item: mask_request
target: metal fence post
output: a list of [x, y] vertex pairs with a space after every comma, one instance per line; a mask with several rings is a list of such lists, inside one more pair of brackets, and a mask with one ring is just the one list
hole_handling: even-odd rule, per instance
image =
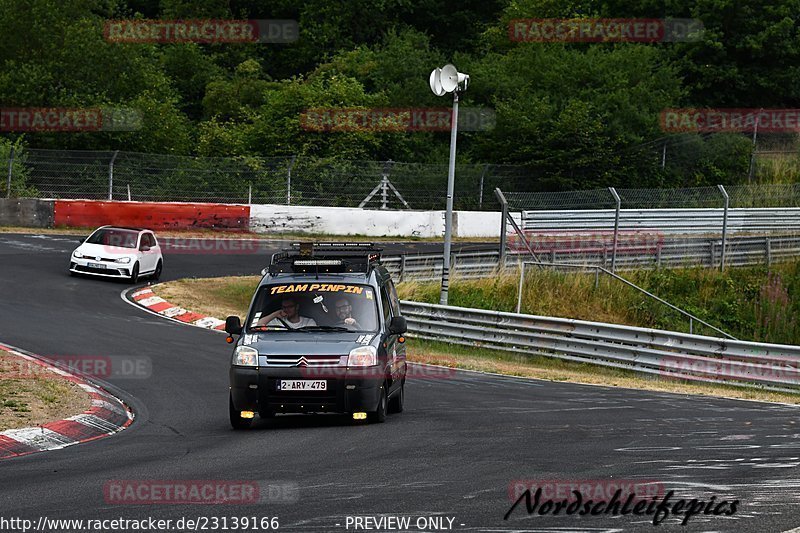
[[771, 245], [771, 239], [768, 237], [766, 237], [765, 242], [765, 256], [766, 266], [769, 268], [771, 265], [772, 260]]
[[752, 182], [754, 174], [755, 168], [755, 160], [757, 144], [757, 137], [759, 124], [763, 108], [759, 110], [757, 120], [756, 120], [753, 134], [751, 154], [750, 163], [748, 171], [748, 183]]
[[11, 190], [13, 169], [14, 147], [12, 146], [10, 150], [8, 167], [7, 186], [7, 198], [11, 198]]
[[249, 182], [248, 185], [248, 205], [252, 205], [252, 182]]
[[614, 187], [609, 187], [609, 191], [613, 196], [616, 203], [615, 218], [614, 226], [613, 243], [612, 254], [611, 269], [612, 273], [615, 272], [617, 253], [619, 224], [621, 204], [621, 200]]
[[722, 229], [722, 245], [720, 265], [720, 270], [724, 271], [725, 266], [726, 250], [727, 226], [729, 202], [729, 196], [725, 189], [723, 185], [718, 185], [719, 190], [723, 194], [724, 200], [723, 224]]
[[131, 199], [131, 194], [130, 183], [126, 184], [127, 192], [127, 199], [130, 203]]
[[120, 151], [118, 150], [114, 152], [114, 153], [110, 161], [109, 166], [109, 181], [108, 200], [113, 200], [113, 181], [114, 163]]
[[484, 179], [489, 167], [489, 163], [485, 164], [480, 178], [479, 201], [479, 210], [483, 209], [482, 208], [483, 195], [484, 185]]
[[296, 154], [291, 157], [290, 163], [288, 167], [287, 174], [287, 186], [286, 201], [286, 205], [291, 205], [291, 188], [292, 170], [296, 160]]
[[387, 207], [389, 183], [389, 177], [391, 166], [393, 162], [390, 158], [390, 160], [384, 162], [384, 164], [381, 182], [381, 190], [382, 204], [381, 209], [385, 210]]
[[524, 284], [525, 262], [521, 260], [520, 265], [520, 276], [518, 290], [518, 296], [516, 309], [516, 313], [520, 313], [521, 309], [522, 293]]
[[494, 191], [497, 198], [501, 205], [500, 243], [499, 244], [499, 255], [498, 264], [500, 268], [505, 268], [506, 244], [506, 235], [508, 211], [508, 203], [499, 187]]
[[406, 254], [402, 254], [401, 257], [400, 270], [398, 278], [398, 281], [402, 283], [404, 275], [406, 268]]

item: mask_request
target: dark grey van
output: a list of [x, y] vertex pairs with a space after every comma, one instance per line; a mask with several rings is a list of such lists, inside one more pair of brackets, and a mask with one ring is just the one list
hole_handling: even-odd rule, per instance
[[403, 335], [406, 331], [406, 320], [400, 314], [399, 300], [389, 272], [380, 263], [380, 250], [368, 243], [308, 243], [274, 254], [254, 295], [244, 325], [236, 315], [226, 319], [226, 331], [230, 336], [238, 335], [231, 361], [229, 407], [231, 424], [236, 430], [249, 428], [256, 414], [263, 418], [270, 418], [281, 413], [349, 413], [353, 419], [383, 422], [388, 412], [402, 412], [407, 364]]

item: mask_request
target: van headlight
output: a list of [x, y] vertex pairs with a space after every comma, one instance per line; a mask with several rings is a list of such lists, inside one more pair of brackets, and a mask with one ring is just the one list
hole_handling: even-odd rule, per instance
[[73, 256], [76, 258], [82, 258], [85, 256], [77, 250], [76, 249], [73, 253]]
[[353, 367], [360, 367], [373, 366], [377, 364], [377, 350], [372, 346], [363, 346], [354, 349], [349, 353], [348, 366]]
[[116, 262], [119, 263], [127, 264], [131, 262], [131, 258], [129, 257], [121, 257], [116, 259]]
[[258, 352], [256, 349], [246, 346], [238, 346], [234, 351], [232, 364], [240, 366], [252, 366], [254, 367], [258, 365]]

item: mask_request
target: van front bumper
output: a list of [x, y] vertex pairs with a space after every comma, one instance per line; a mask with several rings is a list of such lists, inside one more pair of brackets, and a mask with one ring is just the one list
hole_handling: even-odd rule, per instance
[[[384, 377], [375, 367], [363, 368], [329, 367], [322, 369], [294, 368], [245, 367], [233, 366], [230, 371], [231, 392], [235, 410], [259, 412], [263, 416], [269, 416], [276, 413], [304, 413], [325, 412], [338, 413], [371, 412], [377, 409]], [[327, 390], [299, 391], [278, 390], [279, 380], [325, 380]]]

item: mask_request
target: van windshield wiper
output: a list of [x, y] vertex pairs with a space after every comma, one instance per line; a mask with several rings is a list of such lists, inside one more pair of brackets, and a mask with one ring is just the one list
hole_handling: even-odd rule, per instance
[[317, 325], [315, 326], [306, 326], [294, 329], [296, 330], [307, 331], [341, 331], [345, 332], [352, 331], [347, 328], [339, 326], [327, 326]]

